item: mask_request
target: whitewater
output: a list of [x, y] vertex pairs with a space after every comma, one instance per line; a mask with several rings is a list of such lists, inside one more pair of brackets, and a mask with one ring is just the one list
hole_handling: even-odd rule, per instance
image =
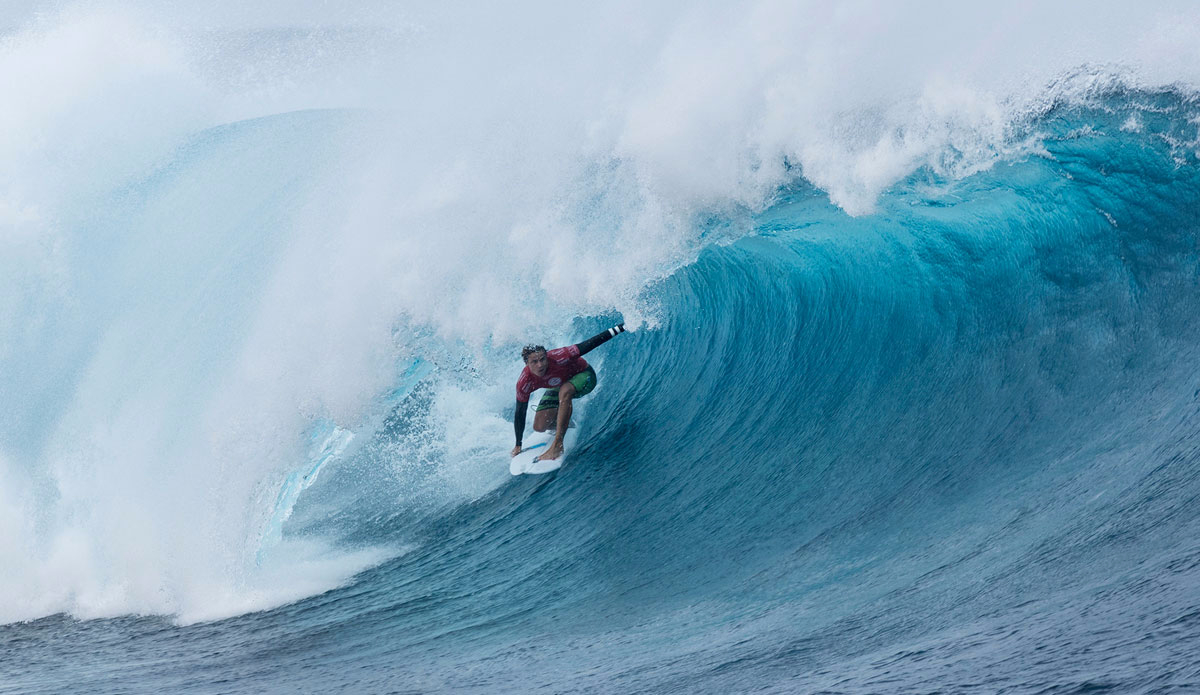
[[[737, 693], [1174, 693], [1200, 690], [1200, 76], [1200, 9], [1191, 3], [1015, 3], [993, 6], [859, 2], [517, 4], [240, 2], [13, 0], [0, 15], [0, 693], [454, 692]], [[575, 407], [579, 440], [558, 472], [511, 477], [512, 406], [522, 344], [571, 345], [621, 321], [630, 329], [589, 354], [599, 385]]]

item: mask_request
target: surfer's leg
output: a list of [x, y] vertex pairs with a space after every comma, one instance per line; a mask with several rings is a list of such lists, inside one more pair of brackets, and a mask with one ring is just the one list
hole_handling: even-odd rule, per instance
[[[539, 460], [552, 460], [563, 454], [563, 440], [569, 426], [573, 409], [573, 400], [589, 393], [593, 390], [596, 384], [596, 373], [590, 366], [586, 371], [578, 374], [561, 384], [556, 395], [556, 426], [555, 437], [545, 452], [539, 456]], [[538, 416], [543, 414], [539, 411]]]
[[562, 454], [563, 440], [569, 425], [572, 409], [572, 400], [576, 391], [574, 385], [569, 381], [564, 383], [559, 390], [559, 403], [557, 419], [557, 428], [554, 439], [545, 453], [540, 456], [541, 459], [551, 460]]
[[557, 421], [558, 408], [536, 411], [533, 425], [533, 429], [538, 432], [543, 432], [549, 429], [551, 424]]
[[557, 418], [559, 389], [549, 389], [544, 393], [537, 406], [534, 420], [533, 427], [536, 432], [543, 432], [551, 429]]

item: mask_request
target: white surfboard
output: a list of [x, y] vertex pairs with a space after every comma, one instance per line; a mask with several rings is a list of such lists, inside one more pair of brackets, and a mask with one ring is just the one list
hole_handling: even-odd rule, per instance
[[578, 431], [576, 427], [571, 427], [564, 439], [564, 448], [562, 454], [553, 460], [542, 460], [537, 458], [547, 450], [554, 437], [553, 432], [532, 432], [524, 438], [523, 449], [517, 456], [511, 458], [510, 471], [512, 475], [549, 473], [561, 467], [569, 449], [573, 446]]

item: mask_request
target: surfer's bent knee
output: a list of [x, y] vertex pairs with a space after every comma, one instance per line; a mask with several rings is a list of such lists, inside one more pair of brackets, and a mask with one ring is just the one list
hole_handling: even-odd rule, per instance
[[547, 431], [555, 420], [557, 413], [557, 408], [538, 411], [534, 419], [533, 429], [537, 432], [543, 432]]

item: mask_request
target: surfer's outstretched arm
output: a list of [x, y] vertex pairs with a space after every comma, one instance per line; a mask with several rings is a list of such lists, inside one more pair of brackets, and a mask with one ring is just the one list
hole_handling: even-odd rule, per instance
[[518, 400], [516, 403], [516, 408], [514, 414], [515, 446], [512, 452], [512, 456], [516, 456], [521, 450], [524, 428], [525, 430], [527, 402], [522, 402]]
[[578, 349], [581, 356], [585, 354], [620, 333], [625, 332], [625, 328], [623, 322], [603, 332], [581, 342], [577, 344]]

